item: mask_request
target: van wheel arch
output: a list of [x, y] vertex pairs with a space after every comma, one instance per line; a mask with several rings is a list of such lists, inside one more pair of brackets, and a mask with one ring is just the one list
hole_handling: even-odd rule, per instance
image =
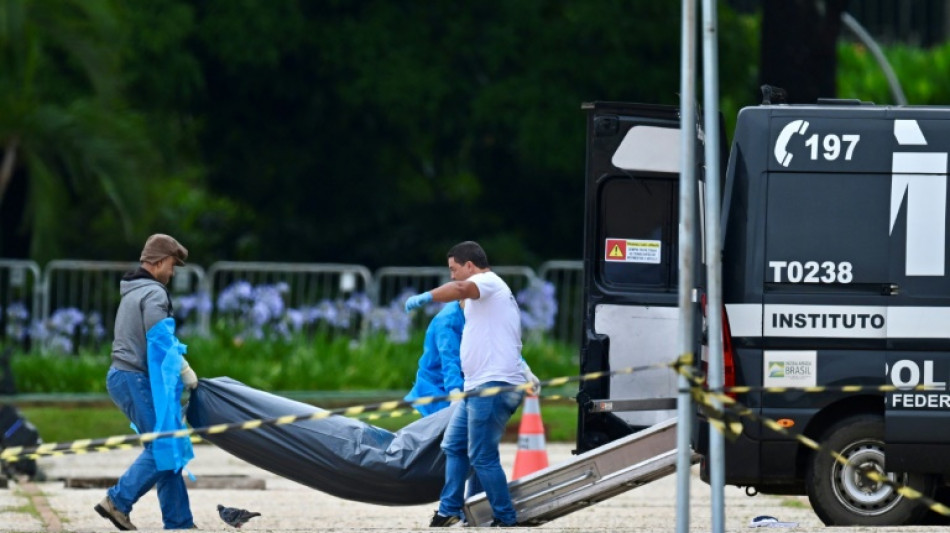
[[[843, 399], [827, 406], [812, 417], [802, 434], [818, 442], [821, 437], [827, 430], [843, 419], [862, 414], [884, 416], [884, 404], [881, 396], [871, 395], [859, 395]], [[813, 450], [800, 444], [796, 458], [796, 478], [804, 480], [808, 466], [812, 460]]]

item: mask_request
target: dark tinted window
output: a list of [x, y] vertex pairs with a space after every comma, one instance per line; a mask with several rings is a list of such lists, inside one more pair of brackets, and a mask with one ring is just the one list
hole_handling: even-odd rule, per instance
[[[765, 282], [781, 283], [806, 289], [817, 285], [897, 282], [889, 273], [891, 240], [904, 238], [900, 230], [893, 236], [890, 227], [891, 176], [887, 174], [868, 174], [770, 173], [769, 179], [766, 233]], [[898, 217], [897, 222], [903, 223], [904, 217]], [[903, 250], [897, 249], [902, 259]]]
[[[602, 207], [599, 211], [598, 232], [601, 281], [607, 284], [665, 289], [675, 287], [677, 282], [674, 266], [676, 262], [676, 222], [678, 218], [678, 186], [677, 179], [616, 177], [606, 180], [600, 190], [599, 202]], [[609, 261], [605, 259], [610, 250], [606, 249], [607, 239], [617, 239], [659, 247], [658, 258], [647, 251], [642, 259]]]

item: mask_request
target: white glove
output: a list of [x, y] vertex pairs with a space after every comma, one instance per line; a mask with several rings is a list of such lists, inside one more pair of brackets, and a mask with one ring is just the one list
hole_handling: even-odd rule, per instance
[[198, 379], [196, 374], [186, 362], [181, 371], [181, 377], [185, 387], [190, 390], [194, 390], [198, 385]]
[[523, 375], [527, 382], [531, 384], [531, 389], [527, 391], [527, 394], [531, 396], [540, 396], [541, 392], [541, 386], [539, 378], [531, 372], [530, 368], [529, 368], [526, 363], [522, 365]]
[[[448, 394], [457, 394], [461, 393], [461, 390], [457, 388], [450, 390]], [[460, 400], [462, 399], [451, 400], [451, 404], [456, 404], [462, 401]]]

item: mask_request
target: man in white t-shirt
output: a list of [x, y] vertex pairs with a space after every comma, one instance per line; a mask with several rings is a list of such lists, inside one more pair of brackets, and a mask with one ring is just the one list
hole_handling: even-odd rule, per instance
[[[452, 247], [447, 255], [452, 281], [430, 291], [411, 297], [406, 303], [407, 312], [433, 301], [444, 302], [464, 300], [465, 323], [462, 335], [460, 354], [465, 392], [489, 388], [510, 386], [536, 380], [521, 362], [521, 323], [518, 305], [508, 285], [491, 270], [484, 250], [476, 242], [466, 241]], [[523, 391], [512, 391], [485, 397], [466, 397], [449, 422], [441, 446], [446, 455], [446, 474], [439, 507], [430, 523], [430, 527], [447, 527], [459, 521], [463, 513], [465, 481], [470, 469], [474, 470], [485, 492], [493, 512], [492, 526], [513, 526], [517, 524], [517, 515], [511, 501], [505, 474], [500, 463], [499, 444], [507, 422], [522, 401]]]

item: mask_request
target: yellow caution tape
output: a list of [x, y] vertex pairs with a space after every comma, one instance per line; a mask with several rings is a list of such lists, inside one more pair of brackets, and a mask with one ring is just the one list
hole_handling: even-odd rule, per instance
[[[102, 450], [117, 449], [121, 446], [152, 442], [162, 438], [180, 438], [206, 434], [211, 435], [232, 431], [251, 430], [267, 426], [279, 426], [303, 421], [324, 419], [336, 415], [355, 417], [376, 412], [389, 412], [417, 405], [424, 405], [438, 402], [459, 400], [469, 397], [487, 397], [514, 391], [525, 392], [532, 388], [531, 382], [517, 385], [493, 387], [473, 391], [418, 398], [412, 401], [396, 400], [316, 412], [305, 415], [289, 415], [266, 419], [259, 419], [172, 431], [115, 436], [96, 439], [82, 439], [69, 442], [44, 444], [36, 446], [15, 446], [6, 448], [0, 451], [0, 461], [12, 462], [18, 459], [79, 453], [81, 450], [98, 449]], [[568, 383], [599, 379], [612, 376], [663, 368], [669, 368], [674, 365], [665, 363], [655, 364], [609, 371], [594, 372], [575, 376], [556, 378], [541, 382], [542, 386], [560, 386]]]
[[[835, 450], [829, 448], [804, 435], [791, 432], [774, 420], [758, 415], [751, 409], [723, 393], [702, 389], [700, 378], [679, 367], [678, 371], [694, 384], [691, 391], [694, 399], [709, 419], [711, 425], [728, 437], [735, 438], [741, 431], [741, 425], [729, 420], [731, 416], [747, 417], [751, 420], [759, 422], [772, 431], [794, 439], [803, 445], [817, 453], [827, 453], [837, 462], [845, 467], [849, 465], [848, 459]], [[861, 471], [871, 481], [889, 486], [897, 493], [911, 500], [917, 500], [929, 509], [944, 516], [950, 516], [950, 508], [910, 487], [896, 482], [874, 470]], [[720, 409], [715, 406], [720, 402], [724, 407]], [[730, 391], [737, 389], [733, 386]], [[718, 417], [716, 421], [712, 416]]]

